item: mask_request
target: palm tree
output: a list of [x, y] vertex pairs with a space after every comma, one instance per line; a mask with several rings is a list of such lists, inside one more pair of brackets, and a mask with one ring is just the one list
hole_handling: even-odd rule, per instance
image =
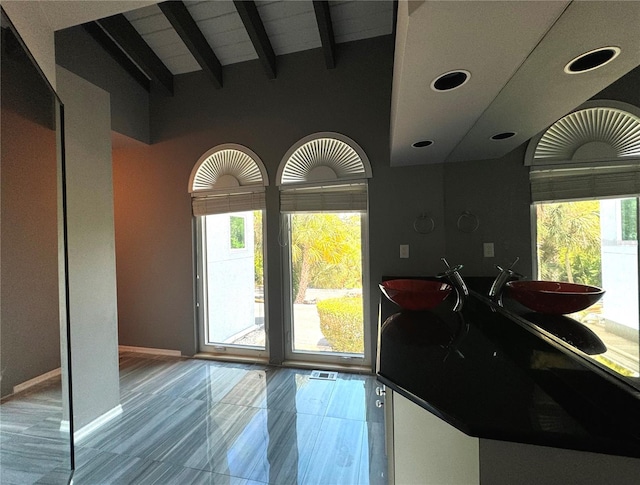
[[255, 282], [257, 286], [264, 286], [264, 272], [263, 249], [263, 235], [262, 210], [257, 210], [253, 212], [254, 240], [254, 250]]
[[[292, 223], [291, 240], [291, 256], [293, 265], [294, 281], [297, 281], [297, 290], [294, 303], [300, 303], [304, 301], [306, 291], [311, 282], [315, 280], [323, 285], [345, 287], [354, 280], [353, 273], [357, 272], [357, 280], [360, 280], [360, 236], [359, 217], [339, 214], [313, 213], [309, 214], [294, 214], [291, 219]], [[354, 222], [357, 217], [357, 238], [355, 237], [356, 231], [356, 226]]]
[[[600, 214], [598, 201], [582, 201], [538, 205], [537, 210], [538, 247], [540, 278], [555, 280], [564, 279], [569, 282], [574, 282], [574, 271], [579, 263], [585, 264], [589, 262], [599, 268], [594, 272], [599, 275], [600, 257]], [[595, 271], [584, 271], [586, 277]], [[594, 281], [582, 281], [586, 283], [598, 284]]]

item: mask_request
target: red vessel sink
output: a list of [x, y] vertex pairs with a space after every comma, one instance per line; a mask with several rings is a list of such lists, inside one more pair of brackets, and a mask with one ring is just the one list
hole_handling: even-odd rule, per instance
[[426, 310], [434, 308], [438, 305], [448, 296], [452, 289], [450, 285], [441, 281], [427, 280], [401, 279], [396, 279], [383, 282], [379, 286], [384, 295], [391, 301], [405, 310], [420, 311]]
[[506, 284], [509, 296], [528, 308], [539, 313], [556, 314], [567, 314], [577, 312], [589, 307], [601, 299], [605, 291], [597, 287], [565, 282], [543, 281], [511, 281]]

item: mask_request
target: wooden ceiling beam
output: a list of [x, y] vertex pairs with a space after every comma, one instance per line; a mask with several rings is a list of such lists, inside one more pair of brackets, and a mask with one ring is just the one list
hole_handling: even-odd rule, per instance
[[313, 0], [313, 5], [318, 26], [327, 69], [331, 69], [335, 68], [335, 41], [331, 19], [329, 2], [326, 0]]
[[197, 24], [182, 1], [167, 1], [158, 4], [158, 6], [181, 38], [202, 69], [213, 82], [217, 89], [222, 87], [222, 67], [217, 57]]
[[276, 57], [254, 1], [234, 0], [234, 4], [240, 16], [269, 79], [276, 79]]
[[122, 50], [104, 30], [95, 22], [89, 22], [82, 25], [83, 29], [124, 69], [136, 82], [148, 92], [150, 92], [150, 80], [140, 69]]
[[148, 77], [162, 87], [166, 93], [173, 96], [173, 75], [122, 13], [95, 21], [108, 34], [143, 72]]

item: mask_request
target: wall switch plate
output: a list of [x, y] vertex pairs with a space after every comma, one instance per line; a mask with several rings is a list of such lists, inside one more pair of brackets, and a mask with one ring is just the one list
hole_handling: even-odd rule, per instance
[[484, 257], [489, 258], [491, 258], [495, 256], [494, 249], [494, 244], [493, 242], [489, 242], [487, 243], [483, 243], [483, 251]]
[[409, 245], [407, 244], [401, 244], [400, 247], [400, 258], [407, 259], [405, 258], [409, 258]]

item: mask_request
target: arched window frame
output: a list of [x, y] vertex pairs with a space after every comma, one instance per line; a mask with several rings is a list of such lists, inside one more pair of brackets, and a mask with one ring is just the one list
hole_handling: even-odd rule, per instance
[[296, 142], [284, 155], [278, 169], [276, 183], [280, 190], [280, 202], [281, 212], [297, 212], [318, 210], [325, 211], [348, 210], [366, 212], [368, 204], [367, 191], [367, 179], [373, 177], [369, 160], [363, 149], [352, 139], [339, 133], [331, 132], [319, 132], [305, 137]]
[[[640, 193], [640, 108], [626, 103], [608, 100], [594, 100], [586, 103], [564, 117], [530, 140], [525, 156], [525, 165], [530, 166], [531, 197], [533, 202], [544, 202], [630, 195]], [[585, 149], [591, 144], [597, 154], [593, 157], [585, 156]], [[546, 143], [549, 148], [546, 155], [541, 152], [541, 145]], [[555, 157], [548, 155], [555, 152], [565, 154]], [[572, 124], [577, 124], [580, 130], [573, 130]]]
[[[231, 344], [227, 347], [210, 340], [208, 323], [209, 313], [208, 287], [209, 281], [207, 267], [206, 242], [205, 238], [207, 218], [199, 216], [262, 210], [266, 209], [265, 189], [269, 184], [268, 175], [263, 162], [257, 154], [245, 146], [233, 143], [227, 143], [213, 147], [201, 156], [192, 169], [188, 184], [188, 191], [191, 195], [192, 213], [195, 218], [194, 229], [194, 250], [197, 255], [196, 260], [197, 312], [200, 351], [215, 355], [228, 355], [255, 360], [267, 360], [268, 347], [244, 347], [240, 345]], [[268, 292], [268, 270], [265, 262], [264, 269], [264, 293]], [[239, 250], [245, 252], [248, 248]]]
[[248, 210], [260, 210], [266, 208], [265, 195], [265, 187], [269, 185], [268, 175], [263, 162], [257, 154], [248, 148], [239, 144], [229, 143], [216, 146], [206, 152], [200, 157], [192, 170], [189, 180], [188, 189], [192, 198], [192, 210], [194, 216]]
[[[277, 172], [276, 183], [280, 191], [280, 210], [285, 228], [290, 224], [289, 214], [299, 212], [361, 212], [361, 216], [363, 313], [364, 335], [364, 354], [362, 358], [340, 354], [319, 354], [305, 353], [304, 361], [330, 362], [341, 365], [349, 362], [354, 365], [363, 366], [371, 365], [371, 350], [374, 337], [372, 333], [370, 302], [368, 232], [368, 199], [367, 184], [372, 175], [371, 164], [363, 149], [352, 139], [342, 134], [334, 132], [318, 132], [304, 137], [296, 142], [283, 156]], [[291, 161], [299, 160], [296, 155], [318, 140], [327, 140], [335, 142], [349, 154], [343, 159], [333, 160], [333, 166], [328, 170], [324, 169], [321, 157], [317, 153], [311, 154], [305, 166], [291, 166]], [[284, 311], [288, 335], [293, 335], [293, 306], [291, 300]], [[299, 352], [291, 348], [285, 350], [285, 358], [293, 361], [297, 360]], [[291, 279], [285, 278], [285, 293], [291, 296], [292, 284]], [[283, 247], [285, 261], [289, 258], [286, 242]], [[342, 162], [347, 170], [339, 170]]]

